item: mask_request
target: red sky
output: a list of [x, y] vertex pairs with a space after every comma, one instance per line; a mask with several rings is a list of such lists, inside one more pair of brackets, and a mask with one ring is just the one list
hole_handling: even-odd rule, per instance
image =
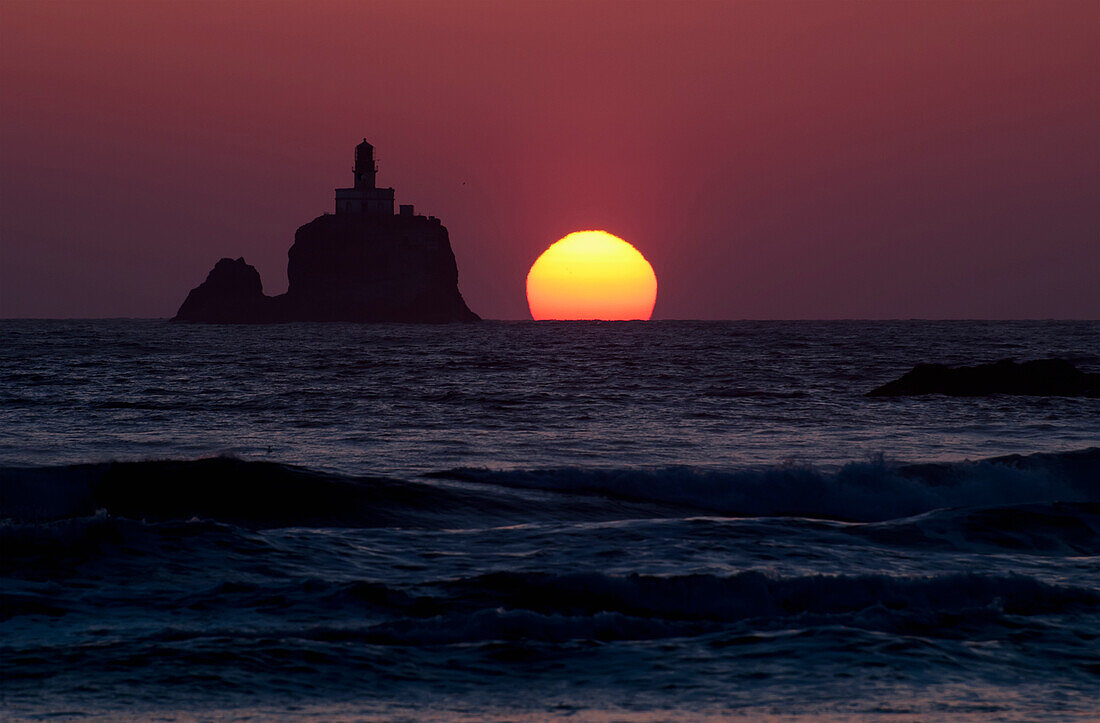
[[260, 270], [268, 294], [286, 290], [286, 255], [296, 227], [333, 208], [332, 188], [351, 184], [352, 146], [366, 136], [377, 148], [380, 184], [397, 188], [397, 200], [444, 219], [458, 260], [461, 289], [471, 308], [486, 318], [528, 318], [523, 286], [528, 267], [549, 244], [573, 230], [602, 228], [631, 241], [653, 264], [660, 282], [655, 318], [1100, 318], [1100, 2], [1083, 2], [536, 2], [60, 2], [0, 2], [0, 317], [169, 316], [221, 256], [243, 256]]

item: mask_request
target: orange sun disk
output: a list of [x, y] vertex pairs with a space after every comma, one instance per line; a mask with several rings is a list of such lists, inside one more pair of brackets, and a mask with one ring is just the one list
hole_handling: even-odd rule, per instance
[[651, 265], [631, 244], [607, 232], [591, 230], [571, 233], [549, 247], [533, 264], [527, 276], [527, 298], [533, 320], [647, 320], [651, 317], [656, 300], [657, 280]]

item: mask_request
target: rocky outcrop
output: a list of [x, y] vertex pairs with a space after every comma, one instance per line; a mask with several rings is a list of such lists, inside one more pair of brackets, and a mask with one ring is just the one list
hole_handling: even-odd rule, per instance
[[258, 272], [243, 259], [219, 261], [203, 284], [191, 291], [173, 321], [214, 323], [268, 323], [294, 321], [398, 322], [437, 323], [480, 320], [465, 304], [457, 285], [457, 267], [446, 228], [436, 220], [416, 215], [353, 214], [324, 215], [299, 228], [288, 254], [288, 293], [275, 297], [264, 296]]
[[1017, 363], [1011, 360], [965, 367], [951, 367], [939, 364], [919, 364], [901, 377], [868, 392], [866, 396], [901, 396], [935, 394], [954, 396], [984, 396], [998, 394], [1043, 396], [1075, 396], [1100, 397], [1100, 374], [1081, 372], [1071, 362], [1061, 359], [1047, 359]]
[[173, 320], [215, 323], [261, 323], [272, 318], [275, 300], [263, 294], [261, 277], [254, 267], [246, 263], [242, 257], [237, 259], [223, 258], [216, 263], [204, 282], [189, 293]]
[[294, 245], [289, 252], [287, 304], [294, 320], [374, 322], [378, 321], [431, 322], [474, 321], [478, 319], [467, 307], [458, 289], [458, 271], [446, 228], [437, 221], [420, 216], [340, 214], [322, 216], [296, 230]]

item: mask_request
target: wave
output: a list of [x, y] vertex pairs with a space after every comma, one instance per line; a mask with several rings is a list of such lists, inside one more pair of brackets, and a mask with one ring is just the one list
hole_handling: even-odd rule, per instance
[[[638, 639], [700, 635], [751, 620], [752, 629], [837, 626], [940, 637], [959, 627], [1010, 624], [1009, 618], [1064, 614], [1094, 614], [1100, 610], [1100, 592], [1076, 586], [1049, 584], [1026, 577], [973, 574], [903, 577], [880, 575], [824, 575], [777, 577], [753, 570], [725, 576], [706, 574], [666, 576], [587, 573], [497, 572], [435, 583], [435, 589], [445, 594], [420, 597], [381, 592], [371, 585], [369, 599], [377, 605], [381, 600], [394, 601], [400, 618], [373, 624], [354, 634], [374, 644], [417, 645], [463, 643], [493, 640]], [[341, 595], [361, 596], [362, 583], [341, 585]]]
[[104, 515], [150, 521], [205, 519], [254, 528], [301, 527], [386, 527], [438, 529], [499, 524], [540, 519], [603, 520], [635, 516], [658, 516], [662, 513], [653, 505], [610, 505], [596, 497], [562, 496], [536, 504], [529, 497], [483, 488], [370, 476], [345, 476], [291, 465], [219, 457], [207, 459], [100, 463], [37, 468], [0, 466], [0, 519], [18, 522], [46, 522]]
[[74, 574], [86, 562], [112, 559], [119, 562], [156, 565], [180, 556], [181, 550], [191, 548], [185, 559], [196, 566], [211, 563], [210, 549], [222, 554], [228, 551], [241, 555], [260, 555], [273, 552], [270, 544], [245, 530], [225, 523], [208, 520], [150, 522], [110, 516], [101, 509], [96, 515], [47, 521], [0, 520], [0, 575], [12, 575], [32, 579], [59, 579]]
[[736, 516], [784, 516], [863, 522], [877, 522], [909, 517], [942, 508], [997, 507], [1034, 503], [1073, 502], [1100, 502], [1100, 447], [1077, 451], [1006, 456], [971, 462], [894, 464], [881, 460], [847, 464], [832, 473], [804, 465], [725, 471], [673, 468], [653, 470], [607, 470], [574, 468], [507, 471], [467, 468], [458, 468], [430, 476], [526, 489], [601, 495], [619, 500], [679, 505], [704, 512]]
[[115, 462], [40, 468], [0, 468], [0, 517], [15, 520], [49, 520], [93, 516], [102, 511], [114, 516], [151, 520], [183, 520], [201, 518], [261, 527], [354, 525], [375, 526], [405, 526], [432, 525], [441, 515], [454, 513], [500, 512], [510, 507], [508, 499], [438, 486], [379, 477], [348, 477], [287, 465], [220, 457], [186, 461]]
[[[678, 468], [654, 470], [557, 469], [508, 471], [461, 468], [427, 475], [430, 480], [412, 481], [381, 477], [339, 475], [296, 466], [223, 457], [177, 461], [116, 462], [38, 468], [0, 467], [0, 518], [23, 523], [94, 517], [98, 514], [151, 521], [204, 519], [256, 528], [309, 526], [350, 527], [462, 528], [540, 520], [575, 521], [676, 517], [697, 515], [793, 517], [872, 523], [905, 519], [943, 508], [1001, 509], [1060, 503], [1084, 505], [1100, 502], [1100, 447], [1073, 452], [1002, 457], [974, 462], [896, 465], [878, 461], [849, 464], [831, 473], [805, 465], [725, 471]], [[1056, 511], [1035, 509], [958, 518], [953, 524], [998, 530], [1006, 541], [1013, 525], [1029, 519], [1032, 531], [1052, 530], [1085, 537], [1096, 532], [1096, 508], [1087, 506]]]
[[897, 614], [911, 622], [927, 613], [958, 614], [969, 610], [995, 616], [1010, 615], [1024, 616], [1097, 609], [1100, 604], [1100, 593], [1084, 588], [1046, 584], [1028, 577], [967, 574], [916, 577], [821, 575], [783, 578], [749, 571], [726, 576], [699, 574], [676, 576], [526, 573], [504, 572], [487, 574], [451, 582], [446, 589], [461, 601], [475, 601], [483, 609], [522, 609], [548, 615], [587, 616], [615, 612], [633, 618], [659, 618], [663, 620], [733, 622], [758, 618], [783, 619], [860, 614]]
[[1033, 554], [1100, 555], [1100, 503], [1092, 502], [1075, 503], [1056, 502], [1047, 504], [1031, 504], [1003, 507], [953, 509], [939, 510], [914, 517], [884, 522], [845, 526], [844, 531], [868, 541], [893, 546], [938, 548], [967, 551], [1012, 552]]
[[[704, 635], [744, 622], [753, 630], [840, 626], [910, 635], [951, 636], [953, 630], [1000, 625], [1019, 625], [1020, 619], [1059, 615], [1094, 616], [1100, 612], [1100, 592], [1084, 587], [1044, 582], [1020, 575], [950, 574], [935, 576], [844, 575], [774, 576], [754, 570], [729, 575], [699, 574], [667, 576], [588, 573], [496, 572], [406, 586], [372, 580], [338, 581], [313, 580], [260, 584], [235, 582], [187, 592], [176, 606], [225, 613], [247, 611], [273, 619], [297, 612], [315, 619], [320, 627], [296, 630], [291, 636], [331, 640], [355, 640], [380, 645], [432, 645], [508, 640], [621, 640]], [[61, 615], [81, 610], [81, 600], [56, 600], [51, 594], [13, 591], [3, 594], [4, 617], [23, 615]], [[163, 633], [161, 638], [224, 634], [204, 628]], [[327, 622], [341, 621], [338, 628], [324, 627]], [[233, 625], [229, 615], [222, 624]]]

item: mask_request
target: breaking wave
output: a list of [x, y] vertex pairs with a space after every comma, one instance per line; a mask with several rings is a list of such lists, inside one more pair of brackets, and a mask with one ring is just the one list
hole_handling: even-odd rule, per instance
[[703, 514], [740, 517], [794, 517], [855, 522], [881, 522], [907, 518], [946, 508], [991, 510], [983, 514], [956, 518], [954, 524], [1013, 532], [1023, 520], [1036, 529], [1053, 527], [1088, 535], [1096, 531], [1096, 503], [1100, 503], [1100, 447], [1072, 452], [1003, 457], [971, 462], [896, 465], [880, 461], [852, 463], [829, 473], [805, 465], [726, 471], [679, 468], [652, 470], [590, 470], [582, 469], [514, 470], [457, 469], [432, 474], [424, 481], [344, 476], [294, 466], [221, 457], [188, 461], [119, 462], [37, 468], [0, 468], [0, 520], [35, 522], [106, 516], [155, 521], [203, 519], [255, 528], [310, 526], [362, 527], [457, 528], [540, 520], [585, 521]]
[[433, 476], [505, 486], [548, 491], [600, 495], [620, 500], [654, 502], [682, 506], [720, 515], [801, 517], [862, 522], [876, 522], [913, 516], [942, 508], [997, 507], [1034, 503], [1071, 502], [1100, 502], [1100, 447], [1077, 451], [1007, 456], [972, 462], [913, 464], [892, 464], [881, 460], [848, 464], [831, 473], [808, 466], [788, 466], [729, 471], [674, 468], [655, 470], [624, 470], [564, 469], [505, 471], [466, 468], [447, 471]]
[[184, 520], [200, 518], [254, 527], [326, 526], [429, 527], [452, 521], [455, 514], [490, 516], [515, 511], [516, 502], [504, 496], [482, 494], [435, 485], [378, 477], [348, 477], [282, 464], [221, 457], [187, 461], [118, 462], [38, 468], [0, 468], [0, 517], [20, 521], [42, 521], [93, 516], [97, 514], [148, 520]]

